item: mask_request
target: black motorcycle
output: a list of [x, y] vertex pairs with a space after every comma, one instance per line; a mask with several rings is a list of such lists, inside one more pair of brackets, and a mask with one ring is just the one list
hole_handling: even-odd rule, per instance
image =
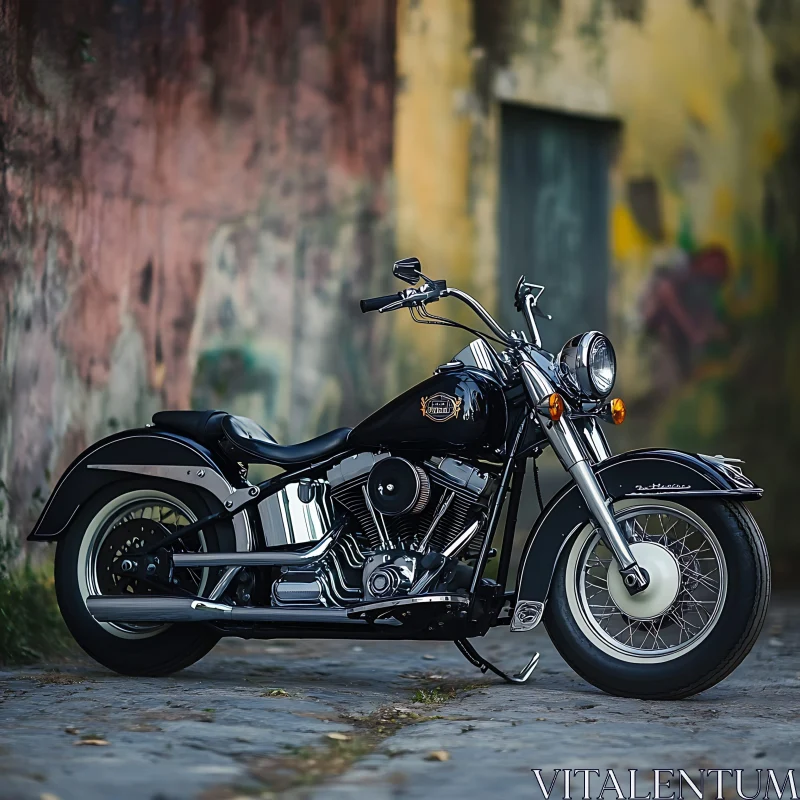
[[[576, 672], [607, 693], [642, 698], [682, 698], [709, 688], [729, 674], [749, 652], [763, 624], [770, 592], [770, 567], [763, 537], [744, 504], [762, 495], [733, 459], [650, 448], [612, 456], [599, 422], [622, 423], [626, 408], [620, 399], [609, 399], [615, 382], [615, 353], [607, 336], [593, 330], [570, 339], [556, 357], [542, 350], [537, 324], [542, 287], [520, 280], [514, 296], [529, 332], [506, 331], [469, 295], [423, 275], [417, 258], [396, 261], [393, 273], [413, 288], [360, 302], [362, 312], [408, 309], [417, 322], [462, 328], [477, 337], [455, 358], [352, 429], [340, 428], [303, 443], [283, 446], [252, 420], [218, 411], [162, 411], [146, 427], [108, 436], [82, 453], [60, 479], [29, 539], [56, 542], [56, 592], [65, 621], [78, 643], [99, 663], [128, 675], [163, 675], [185, 668], [206, 654], [222, 636], [452, 640], [472, 664], [515, 683], [528, 680], [539, 658], [536, 654], [519, 674], [509, 674], [480, 656], [469, 641], [502, 624], [514, 632], [531, 631], [543, 618], [553, 643]], [[542, 510], [522, 550], [516, 585], [508, 585], [517, 515], [528, 460], [537, 458], [549, 444], [571, 479]], [[485, 333], [428, 311], [429, 305], [451, 297], [469, 306], [489, 330]], [[258, 484], [248, 481], [248, 464], [273, 464], [284, 471]]]

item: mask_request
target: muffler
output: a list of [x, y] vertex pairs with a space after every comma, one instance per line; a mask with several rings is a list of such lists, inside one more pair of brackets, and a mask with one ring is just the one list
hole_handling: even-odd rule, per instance
[[345, 608], [241, 608], [194, 597], [122, 597], [93, 595], [85, 600], [89, 613], [99, 622], [248, 622], [326, 623], [367, 624], [365, 620], [348, 617]]
[[[301, 623], [365, 625], [367, 620], [349, 617], [345, 608], [324, 608], [283, 607], [271, 608], [237, 607], [198, 598], [185, 597], [155, 596], [126, 597], [121, 596], [89, 596], [86, 602], [88, 611], [97, 621], [122, 623], [183, 622], [218, 621], [249, 623]], [[396, 620], [384, 620], [380, 622], [400, 625]]]

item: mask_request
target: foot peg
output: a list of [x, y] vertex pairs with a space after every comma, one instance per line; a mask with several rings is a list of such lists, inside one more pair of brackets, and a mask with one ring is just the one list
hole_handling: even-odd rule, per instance
[[535, 653], [528, 663], [525, 668], [515, 675], [509, 675], [481, 656], [475, 649], [468, 640], [462, 639], [454, 642], [457, 647], [464, 657], [484, 673], [491, 671], [502, 678], [509, 683], [520, 684], [527, 682], [538, 663], [539, 657], [539, 653]]

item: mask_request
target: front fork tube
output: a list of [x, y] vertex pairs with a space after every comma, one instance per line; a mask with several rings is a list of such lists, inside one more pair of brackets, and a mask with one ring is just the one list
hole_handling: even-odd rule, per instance
[[596, 477], [586, 460], [575, 462], [569, 471], [587, 504], [591, 515], [604, 533], [604, 540], [612, 551], [617, 562], [626, 587], [630, 593], [634, 594], [646, 588], [649, 583], [649, 577], [646, 571], [638, 565], [632, 553], [627, 540], [609, 509]]
[[588, 461], [585, 449], [581, 446], [575, 427], [566, 415], [553, 422], [546, 413], [538, 410], [545, 398], [555, 390], [547, 377], [534, 364], [524, 361], [520, 365], [520, 371], [527, 391], [545, 434], [564, 467], [568, 470], [584, 499], [592, 517], [602, 531], [604, 540], [611, 550], [618, 565], [626, 587], [632, 595], [648, 587], [649, 577], [646, 571], [639, 567], [626, 539], [607, 504], [605, 495]]

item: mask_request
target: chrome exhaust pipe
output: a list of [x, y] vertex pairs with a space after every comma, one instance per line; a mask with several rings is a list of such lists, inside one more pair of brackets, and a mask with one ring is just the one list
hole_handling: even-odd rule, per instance
[[136, 597], [114, 596], [89, 596], [86, 602], [88, 611], [97, 620], [103, 622], [175, 622], [229, 619], [233, 607], [209, 601], [195, 607], [196, 600], [190, 597], [148, 596]]
[[89, 596], [86, 603], [88, 611], [97, 621], [125, 623], [224, 621], [249, 623], [272, 622], [295, 623], [326, 623], [367, 624], [365, 620], [348, 617], [346, 608], [290, 608], [284, 607], [270, 608], [236, 607], [199, 598], [161, 596], [157, 597]]
[[326, 555], [336, 541], [342, 528], [338, 528], [325, 536], [309, 549], [302, 551], [282, 551], [203, 553], [176, 553], [172, 556], [174, 568], [196, 567], [197, 568], [238, 566], [243, 567], [268, 566], [301, 566], [314, 563]]

